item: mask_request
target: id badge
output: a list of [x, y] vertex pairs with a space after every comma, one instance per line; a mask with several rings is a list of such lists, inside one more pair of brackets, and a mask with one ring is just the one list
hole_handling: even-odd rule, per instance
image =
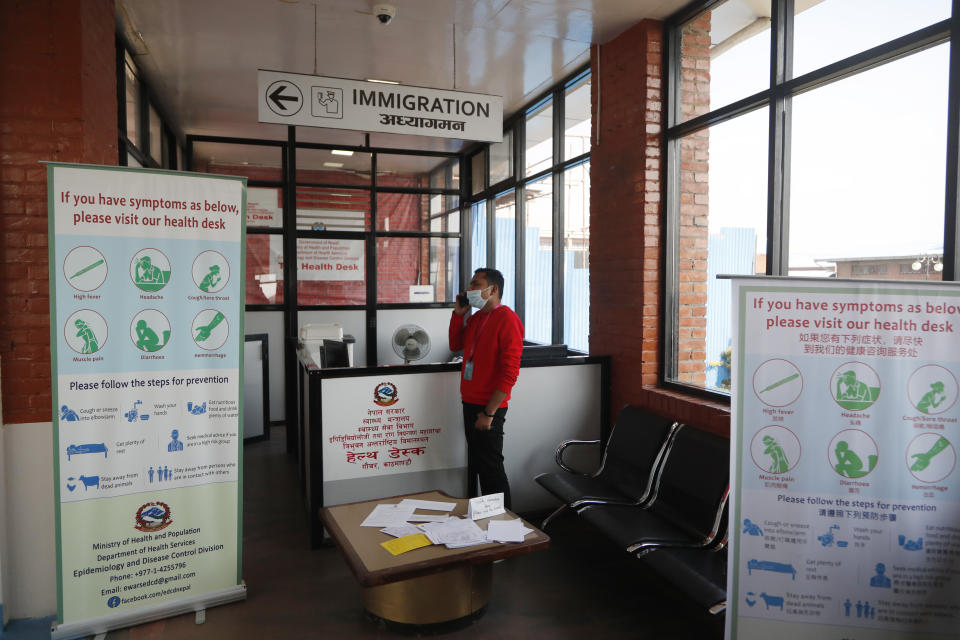
[[463, 379], [468, 381], [472, 380], [472, 376], [474, 364], [472, 360], [469, 361], [464, 364]]

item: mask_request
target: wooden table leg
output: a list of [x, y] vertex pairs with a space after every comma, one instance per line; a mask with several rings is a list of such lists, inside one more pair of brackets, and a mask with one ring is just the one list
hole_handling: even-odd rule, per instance
[[364, 607], [372, 614], [384, 620], [406, 624], [430, 624], [453, 621], [474, 614], [489, 602], [492, 586], [492, 564], [484, 564], [459, 566], [442, 572], [363, 589]]

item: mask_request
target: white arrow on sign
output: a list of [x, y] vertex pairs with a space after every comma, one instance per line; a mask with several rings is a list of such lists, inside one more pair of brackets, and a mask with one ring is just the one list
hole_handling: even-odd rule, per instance
[[269, 108], [275, 113], [282, 116], [291, 116], [299, 112], [303, 104], [303, 96], [298, 86], [291, 82], [285, 80], [281, 80], [273, 83], [266, 88], [266, 101]]

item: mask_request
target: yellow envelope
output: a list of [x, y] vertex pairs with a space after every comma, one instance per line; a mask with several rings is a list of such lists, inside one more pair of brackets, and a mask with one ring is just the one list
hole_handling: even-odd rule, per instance
[[394, 555], [399, 555], [408, 551], [426, 546], [433, 545], [427, 536], [421, 533], [401, 537], [381, 543], [381, 546]]

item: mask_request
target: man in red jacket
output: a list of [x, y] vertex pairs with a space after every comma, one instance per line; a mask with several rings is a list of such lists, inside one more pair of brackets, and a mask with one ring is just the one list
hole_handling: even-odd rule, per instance
[[[505, 507], [511, 509], [510, 486], [504, 469], [503, 444], [505, 415], [511, 391], [518, 377], [523, 343], [523, 327], [517, 313], [500, 303], [504, 285], [503, 275], [497, 269], [485, 268], [476, 271], [465, 294], [459, 295], [450, 321], [449, 340], [451, 352], [463, 350], [461, 378], [464, 424], [468, 450], [468, 496], [477, 496], [503, 492]], [[464, 320], [464, 316], [471, 307], [480, 310]]]

